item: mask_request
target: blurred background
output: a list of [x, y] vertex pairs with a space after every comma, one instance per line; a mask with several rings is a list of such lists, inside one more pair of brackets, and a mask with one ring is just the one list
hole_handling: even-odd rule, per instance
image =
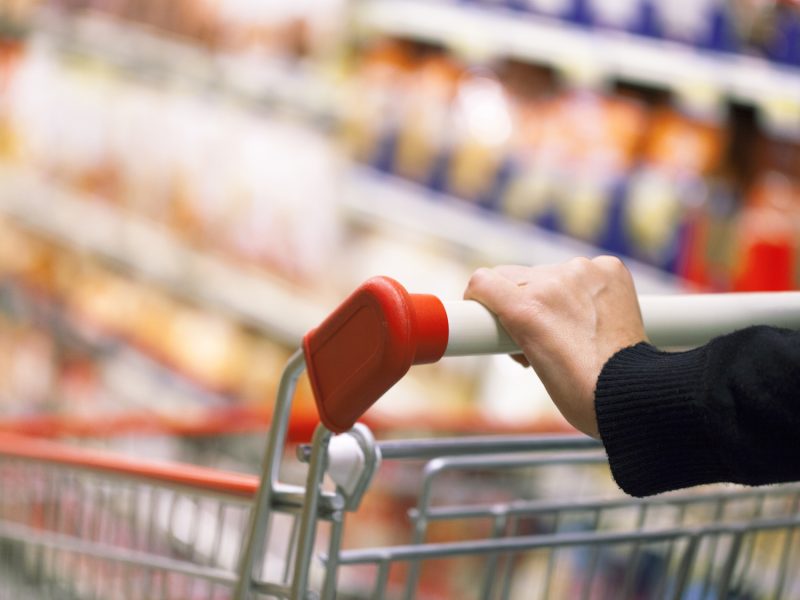
[[[459, 299], [472, 269], [499, 263], [555, 263], [577, 255], [618, 254], [631, 267], [640, 293], [797, 289], [800, 212], [800, 5], [788, 0], [556, 0], [0, 0], [0, 428], [255, 471], [282, 366], [305, 334], [354, 287], [371, 275], [393, 275], [411, 290]], [[381, 436], [567, 431], [533, 374], [504, 359], [454, 359], [416, 369], [372, 409], [366, 420]], [[292, 439], [306, 441], [317, 421], [306, 383], [302, 385], [292, 422]]]

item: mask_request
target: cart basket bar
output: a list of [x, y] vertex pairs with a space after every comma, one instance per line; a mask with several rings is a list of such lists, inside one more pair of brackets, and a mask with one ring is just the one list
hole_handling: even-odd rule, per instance
[[180, 487], [201, 492], [213, 492], [245, 499], [254, 498], [259, 485], [259, 477], [251, 475], [227, 472], [193, 465], [168, 462], [144, 461], [140, 459], [128, 458], [102, 451], [71, 447], [66, 445], [9, 433], [0, 433], [0, 456], [7, 458], [32, 461], [90, 471], [137, 481], [155, 483], [165, 483], [172, 487]]

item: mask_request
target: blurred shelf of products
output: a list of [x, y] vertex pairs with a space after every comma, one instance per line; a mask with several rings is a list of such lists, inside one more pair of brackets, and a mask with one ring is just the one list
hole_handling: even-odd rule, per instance
[[[485, 264], [555, 262], [580, 254], [616, 253], [626, 259], [642, 292], [796, 289], [798, 285], [798, 171], [800, 156], [800, 16], [794, 5], [709, 1], [687, 7], [659, 1], [486, 1], [347, 0], [311, 3], [185, 0], [181, 2], [0, 1], [3, 40], [0, 67], [0, 210], [6, 242], [1, 247], [7, 330], [49, 341], [51, 355], [73, 355], [99, 382], [95, 396], [123, 397], [126, 392], [105, 387], [105, 372], [136, 364], [145, 394], [177, 400], [132, 403], [167, 422], [191, 414], [199, 430], [223, 411], [245, 411], [252, 427], [266, 425], [275, 378], [300, 337], [361, 280], [378, 273], [397, 277], [412, 289], [458, 298], [472, 269]], [[454, 431], [561, 430], [564, 425], [531, 375], [498, 359], [457, 359], [418, 369], [375, 408], [374, 422], [388, 429], [437, 429]], [[18, 392], [9, 374], [7, 417], [72, 409]], [[58, 360], [42, 368], [50, 379], [71, 376], [71, 367]], [[52, 350], [66, 338], [79, 349]], [[298, 428], [314, 415], [309, 402]]]
[[[402, 38], [367, 37], [357, 68], [360, 88], [351, 107], [350, 147], [357, 158], [380, 169], [418, 180], [432, 189], [447, 192], [499, 213], [577, 238], [603, 249], [653, 265], [701, 287], [716, 290], [793, 289], [796, 285], [796, 214], [800, 72], [759, 59], [757, 63], [731, 61], [705, 51], [660, 43], [660, 53], [677, 52], [688, 63], [663, 69], [650, 40], [611, 37], [611, 42], [628, 44], [626, 63], [606, 60], [602, 43], [593, 49], [597, 60], [576, 61], [571, 35], [585, 47], [599, 34], [575, 28], [553, 30], [567, 36], [562, 44], [552, 44], [549, 58], [536, 54], [537, 62], [520, 60], [533, 54], [522, 41], [515, 43], [510, 32], [526, 30], [526, 17], [481, 6], [437, 3], [426, 21], [419, 2], [375, 2], [365, 22], [376, 31], [385, 30]], [[742, 92], [734, 82], [758, 80], [758, 73], [777, 82]], [[535, 32], [550, 25], [534, 19], [528, 46], [536, 44]], [[704, 59], [720, 72], [719, 83], [705, 71]], [[469, 21], [460, 37], [453, 30], [463, 25], [457, 16]], [[687, 79], [706, 89], [684, 89]]]

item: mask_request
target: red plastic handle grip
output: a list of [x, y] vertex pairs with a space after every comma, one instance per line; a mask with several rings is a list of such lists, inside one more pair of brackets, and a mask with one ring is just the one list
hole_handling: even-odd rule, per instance
[[358, 288], [316, 328], [307, 333], [303, 340], [305, 359], [320, 418], [326, 427], [337, 434], [347, 431], [378, 399], [406, 374], [412, 364], [435, 362], [441, 358], [447, 347], [449, 332], [447, 316], [441, 301], [435, 296], [408, 293], [402, 285], [389, 277], [375, 277], [367, 281]]

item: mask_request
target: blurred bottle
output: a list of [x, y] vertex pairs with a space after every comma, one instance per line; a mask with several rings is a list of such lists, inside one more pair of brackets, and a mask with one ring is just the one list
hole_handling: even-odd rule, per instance
[[496, 74], [486, 69], [474, 69], [460, 79], [453, 107], [452, 126], [449, 143], [449, 158], [444, 189], [454, 195], [485, 205], [494, 204], [493, 194], [497, 179], [508, 155], [515, 125], [511, 101]]
[[679, 271], [687, 230], [691, 223], [691, 217], [710, 199], [710, 177], [719, 169], [725, 140], [724, 130], [716, 120], [694, 118], [670, 108], [657, 110], [649, 124], [647, 138], [641, 163], [631, 178], [624, 207], [624, 233], [629, 241], [632, 255], [671, 272]]
[[548, 155], [540, 151], [546, 127], [551, 117], [552, 97], [555, 92], [556, 83], [554, 72], [538, 66], [516, 62], [508, 62], [503, 69], [503, 80], [513, 105], [515, 125], [509, 147], [509, 155], [497, 189], [496, 209], [517, 220], [537, 223], [544, 227], [555, 228], [554, 208], [552, 199], [556, 183], [553, 170], [547, 168]]
[[585, 89], [566, 93], [550, 100], [523, 106], [524, 134], [515, 156], [515, 171], [504, 194], [502, 207], [507, 213], [518, 218], [529, 219], [546, 228], [560, 231], [618, 252], [624, 252], [614, 226], [622, 189], [642, 134], [646, 112], [642, 104], [626, 98], [607, 96]]
[[731, 269], [735, 239], [735, 226], [737, 213], [739, 206], [739, 195], [728, 179], [710, 180], [706, 196], [701, 197], [701, 202], [685, 206], [685, 213], [679, 241], [679, 251], [675, 271], [682, 279], [698, 289], [720, 291], [728, 291], [731, 286]]
[[346, 103], [346, 114], [344, 118], [343, 131], [346, 146], [357, 160], [371, 165], [380, 170], [391, 171], [393, 167], [397, 136], [413, 78], [413, 70], [415, 66], [414, 54], [410, 44], [394, 40], [381, 40], [368, 50], [360, 57]]
[[797, 185], [784, 176], [773, 172], [763, 175], [750, 192], [746, 207], [739, 216], [737, 231], [737, 257], [734, 274], [734, 290], [739, 291], [778, 291], [794, 289], [796, 285], [798, 220], [799, 197]]
[[543, 98], [527, 97], [520, 100], [517, 109], [518, 125], [514, 133], [507, 185], [502, 191], [499, 199], [498, 208], [505, 214], [517, 220], [536, 223], [548, 229], [557, 229], [557, 223], [553, 199], [556, 192], [557, 181], [550, 154], [541, 150], [542, 140], [550, 115], [551, 102]]
[[758, 157], [759, 171], [746, 197], [746, 204], [738, 219], [736, 233], [736, 260], [734, 264], [734, 288], [738, 290], [784, 290], [795, 289], [800, 283], [797, 276], [798, 266], [798, 237], [800, 230], [800, 144], [795, 140], [763, 135], [760, 140]]
[[647, 116], [646, 108], [638, 101], [622, 97], [602, 94], [588, 90], [578, 90], [569, 95], [564, 101], [562, 117], [571, 141], [566, 159], [561, 198], [558, 204], [564, 231], [568, 234], [618, 253], [627, 251], [616, 232], [619, 208], [627, 179], [641, 141]]
[[413, 93], [409, 94], [402, 113], [393, 170], [401, 176], [435, 187], [438, 174], [446, 157], [453, 125], [454, 103], [464, 68], [456, 59], [436, 50], [425, 57], [413, 75]]

